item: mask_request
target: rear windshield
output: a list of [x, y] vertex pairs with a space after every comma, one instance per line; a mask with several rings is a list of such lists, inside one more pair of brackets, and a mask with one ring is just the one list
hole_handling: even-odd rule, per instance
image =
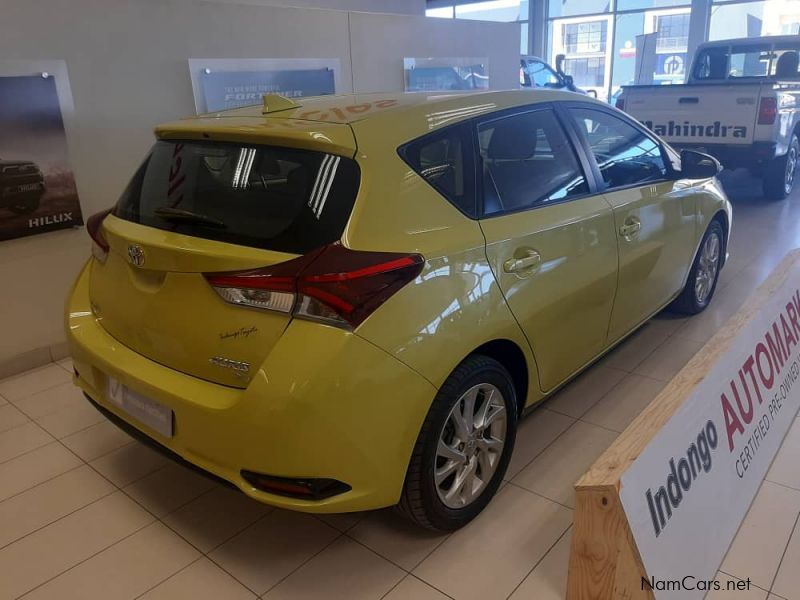
[[760, 78], [775, 77], [779, 79], [794, 79], [800, 77], [800, 43], [794, 42], [774, 45], [766, 44], [750, 44], [727, 47], [713, 47], [702, 50], [696, 56], [693, 75], [695, 80], [719, 80], [743, 78]]
[[301, 254], [340, 239], [353, 207], [359, 184], [359, 169], [354, 160], [320, 152], [270, 146], [250, 146], [216, 143], [159, 141], [131, 181], [114, 209], [115, 216], [141, 224], [193, 236], [276, 251]]

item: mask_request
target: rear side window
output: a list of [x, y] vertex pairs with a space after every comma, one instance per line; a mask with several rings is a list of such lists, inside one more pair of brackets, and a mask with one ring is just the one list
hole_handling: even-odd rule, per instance
[[522, 210], [583, 195], [588, 192], [587, 183], [574, 152], [562, 128], [552, 111], [548, 109], [524, 113], [493, 120], [479, 125], [478, 134], [483, 170], [484, 215]]
[[793, 44], [782, 44], [776, 45], [773, 54], [773, 59], [771, 64], [770, 73], [780, 79], [795, 79], [800, 78], [800, 44], [795, 43]]
[[360, 179], [358, 165], [349, 158], [312, 151], [270, 146], [249, 146], [221, 143], [159, 141], [132, 180], [115, 207], [114, 214], [121, 218], [148, 226], [203, 238], [289, 253], [304, 253], [340, 239], [353, 207]]
[[693, 78], [697, 80], [725, 80], [728, 70], [728, 47], [712, 47], [699, 52], [694, 63]]
[[598, 166], [607, 189], [628, 186], [662, 180], [666, 177], [668, 172], [660, 145], [642, 131], [618, 117], [602, 111], [580, 108], [568, 109], [577, 123], [579, 129], [586, 138]]
[[475, 216], [474, 171], [468, 125], [463, 124], [446, 128], [413, 141], [398, 149], [400, 155], [411, 168], [448, 200], [460, 210], [470, 216]]
[[728, 78], [757, 77], [764, 77], [768, 74], [771, 57], [768, 45], [747, 45], [743, 46], [734, 46], [731, 48], [728, 72]]

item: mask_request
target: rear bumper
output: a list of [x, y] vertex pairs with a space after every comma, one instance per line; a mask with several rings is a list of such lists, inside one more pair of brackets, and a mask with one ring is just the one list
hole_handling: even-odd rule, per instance
[[752, 168], [763, 164], [776, 157], [776, 144], [772, 142], [757, 142], [745, 145], [701, 144], [685, 144], [678, 142], [669, 142], [674, 147], [680, 149], [690, 149], [700, 151], [714, 156], [726, 169], [733, 169], [745, 167]]
[[[128, 424], [180, 458], [232, 484], [259, 501], [284, 508], [312, 512], [341, 512], [372, 509], [395, 504], [399, 499], [410, 455], [436, 389], [423, 377], [387, 353], [356, 335], [335, 328], [294, 320], [245, 389], [233, 388], [198, 379], [154, 362], [119, 343], [105, 331], [91, 310], [88, 292], [88, 269], [84, 269], [74, 287], [67, 304], [66, 329], [76, 373], [74, 381], [96, 405]], [[133, 419], [107, 399], [108, 377], [113, 377], [133, 390], [173, 410], [175, 435], [169, 439]], [[241, 476], [242, 470], [289, 478], [330, 478], [346, 483], [351, 490], [322, 500], [298, 499], [259, 491]]]

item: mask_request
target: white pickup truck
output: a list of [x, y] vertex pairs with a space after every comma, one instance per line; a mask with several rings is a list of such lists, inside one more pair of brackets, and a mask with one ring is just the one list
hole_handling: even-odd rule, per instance
[[674, 147], [699, 150], [715, 156], [727, 169], [745, 167], [762, 178], [764, 194], [771, 199], [784, 199], [793, 188], [800, 149], [800, 36], [794, 35], [708, 42], [698, 47], [686, 84], [666, 85], [625, 86], [616, 103], [617, 107], [629, 113]]

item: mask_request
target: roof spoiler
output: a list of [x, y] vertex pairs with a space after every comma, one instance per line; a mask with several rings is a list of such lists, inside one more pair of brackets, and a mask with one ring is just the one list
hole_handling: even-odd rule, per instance
[[276, 94], [265, 94], [263, 97], [263, 105], [262, 114], [267, 114], [292, 109], [299, 108], [301, 105], [286, 97]]

